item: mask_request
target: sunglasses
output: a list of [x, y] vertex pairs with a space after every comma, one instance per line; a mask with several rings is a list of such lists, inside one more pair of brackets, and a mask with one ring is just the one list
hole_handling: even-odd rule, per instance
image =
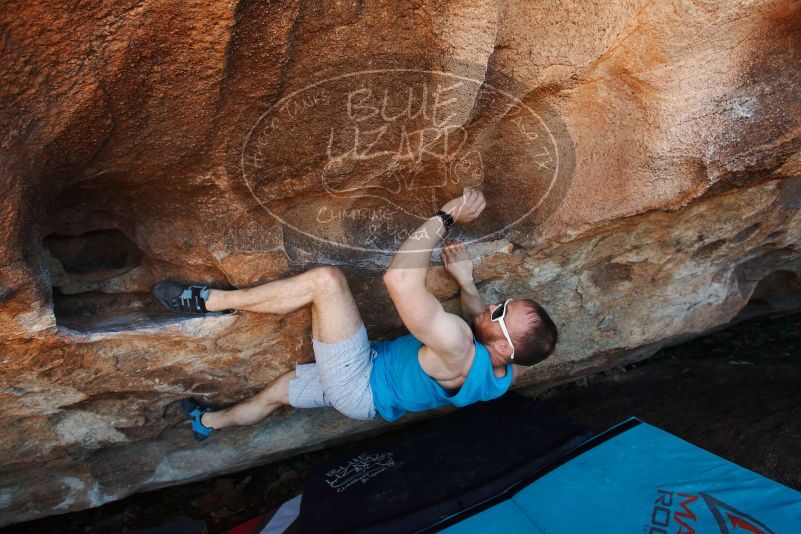
[[512, 299], [508, 299], [502, 304], [498, 306], [492, 311], [491, 316], [491, 320], [499, 323], [507, 341], [512, 348], [511, 360], [514, 358], [514, 347], [512, 343], [511, 339], [504, 321], [504, 318], [506, 313], [507, 305]]

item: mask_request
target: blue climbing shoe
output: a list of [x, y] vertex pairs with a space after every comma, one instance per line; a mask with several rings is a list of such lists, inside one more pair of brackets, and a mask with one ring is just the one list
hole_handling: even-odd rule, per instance
[[211, 312], [206, 309], [205, 303], [210, 290], [207, 285], [197, 284], [182, 284], [171, 280], [167, 280], [158, 283], [151, 287], [151, 295], [162, 305], [173, 312], [203, 315], [224, 315], [234, 313], [235, 310], [226, 310], [218, 312]]
[[201, 421], [201, 418], [204, 413], [213, 412], [214, 408], [204, 407], [200, 406], [194, 398], [185, 398], [180, 401], [181, 408], [191, 421], [193, 435], [196, 441], [204, 441], [213, 433], [214, 429], [204, 426]]

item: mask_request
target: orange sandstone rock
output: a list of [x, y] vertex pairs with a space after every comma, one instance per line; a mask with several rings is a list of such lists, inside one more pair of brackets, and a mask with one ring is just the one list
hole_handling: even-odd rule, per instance
[[[94, 2], [65, 6], [39, 1], [6, 4], [2, 11], [0, 198], [0, 424], [0, 522], [5, 524], [100, 504], [136, 492], [231, 471], [383, 426], [348, 420], [331, 410], [284, 411], [258, 427], [228, 431], [201, 445], [194, 443], [175, 406], [179, 398], [192, 395], [222, 406], [252, 393], [292, 366], [312, 359], [308, 309], [284, 317], [252, 314], [180, 319], [161, 311], [148, 298], [149, 285], [167, 276], [221, 287], [246, 287], [329, 262], [345, 270], [371, 337], [397, 336], [403, 330], [380, 279], [393, 249], [426, 217], [468, 184], [483, 189], [489, 205], [482, 219], [456, 230], [475, 256], [477, 281], [488, 304], [510, 296], [533, 297], [550, 310], [561, 331], [561, 344], [552, 359], [524, 373], [522, 383], [546, 387], [593, 371], [646, 357], [662, 347], [748, 316], [801, 308], [801, 6], [792, 0], [701, 2], [575, 1], [541, 4], [473, 0], [419, 3], [247, 2]], [[458, 306], [457, 288], [439, 266], [429, 274], [429, 286], [451, 311]]]

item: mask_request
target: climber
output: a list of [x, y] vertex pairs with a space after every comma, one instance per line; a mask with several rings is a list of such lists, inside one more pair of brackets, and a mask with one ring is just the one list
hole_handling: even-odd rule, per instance
[[390, 297], [409, 333], [388, 341], [370, 341], [344, 274], [334, 266], [317, 266], [300, 274], [250, 288], [226, 291], [198, 284], [184, 285], [169, 280], [153, 285], [152, 294], [161, 304], [178, 313], [222, 314], [240, 310], [262, 313], [286, 314], [311, 304], [312, 344], [316, 362], [297, 365], [254, 396], [219, 412], [190, 398], [182, 399], [182, 408], [191, 421], [195, 438], [201, 442], [217, 429], [258, 423], [282, 405], [304, 408], [331, 406], [352, 419], [369, 420], [377, 415], [392, 422], [408, 411], [422, 411], [447, 405], [462, 406], [478, 401], [494, 399], [505, 393], [518, 373], [518, 366], [531, 366], [550, 356], [559, 337], [553, 321], [540, 305], [529, 299], [509, 299], [486, 308], [473, 280], [472, 263], [464, 243], [449, 239], [441, 249], [444, 267], [460, 286], [461, 317], [447, 312], [424, 285], [433, 249], [454, 223], [467, 223], [477, 218], [487, 205], [481, 191], [465, 187], [463, 195], [446, 203], [439, 212], [425, 221], [399, 248], [383, 278]]

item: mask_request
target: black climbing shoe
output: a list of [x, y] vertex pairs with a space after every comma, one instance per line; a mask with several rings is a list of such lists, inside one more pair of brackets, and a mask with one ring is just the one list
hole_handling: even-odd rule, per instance
[[183, 411], [190, 420], [194, 437], [196, 441], [203, 441], [213, 433], [214, 429], [203, 425], [201, 421], [202, 415], [205, 413], [214, 411], [214, 408], [204, 407], [200, 406], [194, 398], [186, 398], [181, 400], [180, 404]]
[[156, 300], [165, 307], [173, 312], [203, 315], [222, 315], [234, 313], [234, 310], [226, 310], [218, 312], [211, 312], [206, 309], [205, 300], [201, 295], [204, 290], [208, 290], [207, 286], [199, 284], [191, 284], [189, 285], [181, 284], [171, 280], [167, 280], [155, 284], [151, 289], [151, 293]]

